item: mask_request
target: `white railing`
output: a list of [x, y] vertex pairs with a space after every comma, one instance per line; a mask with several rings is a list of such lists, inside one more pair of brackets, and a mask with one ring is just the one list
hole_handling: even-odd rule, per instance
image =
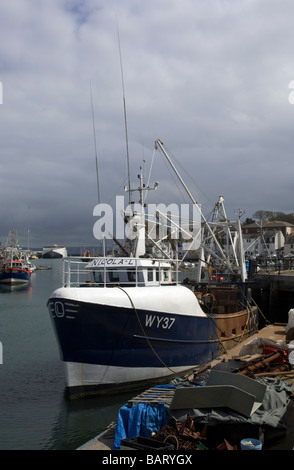
[[[109, 287], [117, 285], [126, 286], [142, 286], [146, 285], [151, 286], [165, 285], [173, 283], [178, 284], [178, 262], [175, 260], [172, 265], [167, 265], [165, 260], [156, 259], [154, 263], [149, 265], [142, 265], [142, 259], [132, 258], [89, 258], [84, 262], [76, 258], [69, 257], [63, 259], [63, 278], [62, 282], [64, 287]], [[90, 263], [96, 264], [90, 267]], [[130, 263], [128, 266], [128, 259]]]

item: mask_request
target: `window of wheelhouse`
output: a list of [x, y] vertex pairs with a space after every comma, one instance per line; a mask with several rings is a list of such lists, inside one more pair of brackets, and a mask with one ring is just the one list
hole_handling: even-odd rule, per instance
[[163, 281], [165, 282], [169, 281], [169, 271], [168, 269], [164, 269], [163, 272]]
[[109, 281], [112, 283], [118, 283], [119, 281], [119, 274], [118, 270], [114, 270], [116, 269], [109, 271], [108, 273], [109, 277]]
[[148, 282], [153, 282], [153, 268], [148, 268], [147, 271], [147, 278]]
[[160, 279], [159, 278], [160, 273], [159, 269], [160, 268], [156, 269], [156, 280], [158, 283]]
[[133, 284], [136, 283], [136, 270], [134, 269], [128, 269], [127, 272], [128, 282]]
[[93, 271], [94, 282], [95, 281], [97, 283], [102, 284], [104, 281], [103, 276], [104, 278], [102, 271], [100, 271], [96, 270], [98, 271]]

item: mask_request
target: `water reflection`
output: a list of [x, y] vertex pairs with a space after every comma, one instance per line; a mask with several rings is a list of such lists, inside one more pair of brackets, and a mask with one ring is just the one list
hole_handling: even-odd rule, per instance
[[22, 284], [0, 284], [0, 293], [7, 293], [19, 291], [28, 291], [32, 289], [31, 283], [26, 283]]
[[46, 443], [44, 448], [59, 450], [72, 450], [76, 449], [84, 444], [106, 429], [111, 422], [116, 421], [119, 409], [131, 398], [135, 395], [134, 394], [127, 393], [118, 395], [69, 401], [65, 398], [60, 402], [59, 411], [60, 411], [58, 419], [54, 428], [52, 428], [52, 435], [49, 442]]

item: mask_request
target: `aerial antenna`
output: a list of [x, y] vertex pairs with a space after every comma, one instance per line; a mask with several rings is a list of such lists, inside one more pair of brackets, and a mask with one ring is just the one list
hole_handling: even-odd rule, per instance
[[[92, 93], [91, 80], [90, 82], [90, 89], [91, 105], [92, 113], [93, 131], [94, 141], [95, 155], [96, 169], [97, 189], [98, 200], [98, 204], [100, 204], [100, 193], [99, 176], [98, 165], [97, 148], [96, 139], [95, 122]], [[105, 238], [103, 238], [102, 244], [103, 254], [105, 257]]]
[[122, 61], [119, 32], [118, 24], [116, 21], [117, 25], [117, 31], [119, 50], [120, 59], [121, 73], [122, 82], [123, 96], [124, 113], [125, 127], [126, 144], [127, 158], [127, 165], [128, 179], [129, 199], [129, 206], [131, 206], [131, 193], [130, 188], [131, 190], [130, 179], [130, 163], [129, 159], [128, 138], [127, 122], [126, 109], [125, 91], [124, 86], [124, 79]]
[[93, 105], [93, 101], [92, 92], [91, 81], [90, 84], [90, 90], [91, 102], [92, 116], [93, 128], [94, 142], [95, 154], [96, 170], [97, 186], [98, 200], [99, 205], [100, 203], [100, 194], [99, 177], [98, 166], [97, 147], [96, 141], [95, 122]]
[[27, 244], [27, 250], [29, 255], [30, 247], [30, 206], [28, 206], [28, 214], [27, 231], [27, 235], [28, 239]]

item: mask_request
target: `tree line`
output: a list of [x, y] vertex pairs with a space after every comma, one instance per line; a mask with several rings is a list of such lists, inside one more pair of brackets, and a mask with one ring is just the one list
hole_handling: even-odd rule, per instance
[[252, 218], [248, 218], [245, 220], [245, 224], [249, 224], [258, 221], [262, 220], [267, 221], [282, 221], [293, 224], [294, 226], [294, 213], [291, 213], [287, 214], [283, 212], [274, 212], [270, 211], [258, 210], [253, 214]]

